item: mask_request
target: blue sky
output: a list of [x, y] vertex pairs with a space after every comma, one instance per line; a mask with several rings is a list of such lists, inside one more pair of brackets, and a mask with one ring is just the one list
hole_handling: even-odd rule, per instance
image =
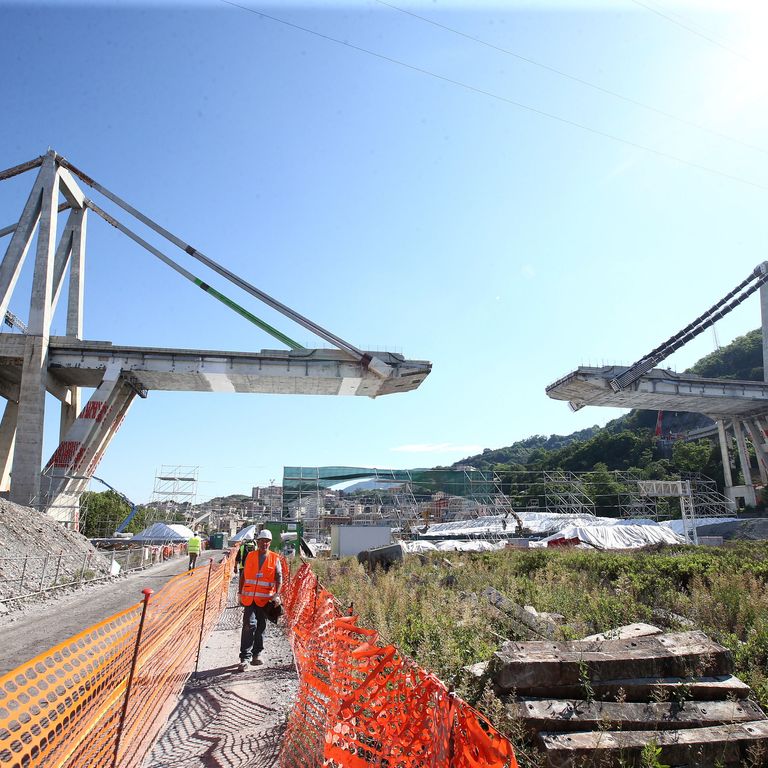
[[[247, 10], [222, 2], [0, 4], [0, 62], [4, 110], [0, 126], [0, 168], [10, 167], [53, 148], [96, 179], [229, 269], [360, 348], [391, 350], [433, 362], [433, 373], [416, 392], [377, 399], [154, 392], [135, 404], [96, 473], [137, 501], [149, 500], [156, 470], [165, 464], [200, 466], [199, 499], [237, 492], [281, 478], [283, 465], [434, 466], [535, 434], [565, 433], [614, 418], [618, 411], [586, 408], [575, 414], [544, 395], [545, 386], [581, 364], [631, 363], [699, 315], [763, 261], [768, 230], [768, 115], [765, 78], [768, 13], [761, 3], [616, 0], [609, 2], [464, 3], [434, 2], [261, 3], [238, 0]], [[88, 233], [84, 337], [126, 344], [254, 351], [280, 346], [92, 216]], [[164, 245], [184, 266], [308, 347], [324, 344]], [[721, 345], [759, 325], [759, 304], [754, 297], [716, 326]], [[33, 178], [30, 173], [0, 184], [1, 227], [17, 218]], [[680, 371], [715, 347], [709, 331], [667, 361]], [[10, 309], [26, 318], [28, 275], [17, 290]], [[57, 413], [51, 407], [45, 454], [55, 449]]]

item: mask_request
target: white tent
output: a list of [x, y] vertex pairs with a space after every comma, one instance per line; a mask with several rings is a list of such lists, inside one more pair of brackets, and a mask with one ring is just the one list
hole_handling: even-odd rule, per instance
[[131, 541], [135, 542], [158, 543], [179, 543], [188, 541], [194, 534], [192, 530], [186, 526], [181, 524], [169, 524], [161, 522], [157, 522], [132, 537]]
[[233, 536], [229, 538], [230, 543], [233, 542], [239, 542], [247, 538], [255, 538], [258, 531], [259, 530], [256, 525], [250, 525], [245, 527], [240, 530]]

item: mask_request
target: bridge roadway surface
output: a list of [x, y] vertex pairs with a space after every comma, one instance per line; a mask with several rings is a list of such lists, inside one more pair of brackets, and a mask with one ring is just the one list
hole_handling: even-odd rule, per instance
[[[134, 605], [144, 599], [141, 590], [148, 587], [157, 592], [172, 577], [186, 570], [188, 561], [184, 555], [130, 574], [121, 579], [87, 585], [70, 594], [51, 592], [47, 599], [34, 602], [27, 600], [22, 611], [16, 611], [0, 618], [0, 676], [42, 652], [116, 613]], [[222, 557], [222, 551], [203, 551], [198, 561], [198, 567], [212, 557]]]
[[707, 415], [714, 419], [731, 418], [752, 418], [768, 414], [768, 382], [712, 379], [660, 369], [651, 370], [625, 389], [618, 392], [613, 391], [610, 381], [627, 371], [626, 367], [606, 366], [601, 368], [581, 367], [547, 387], [546, 394], [553, 399], [569, 401], [577, 407], [588, 405], [638, 409], [693, 412]]

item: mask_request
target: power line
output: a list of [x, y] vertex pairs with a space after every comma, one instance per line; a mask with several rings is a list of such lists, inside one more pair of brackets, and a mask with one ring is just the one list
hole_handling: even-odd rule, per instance
[[297, 30], [311, 34], [320, 38], [399, 66], [493, 99], [601, 137], [704, 172], [768, 192], [768, 186], [694, 162], [655, 148], [635, 142], [523, 103], [481, 88], [448, 77], [389, 56], [362, 47], [346, 41], [248, 7], [229, 0], [220, 0], [220, 2]]
[[723, 44], [711, 37], [678, 20], [673, 17], [658, 10], [647, 4], [641, 0], [630, 0], [634, 3], [701, 38], [718, 47], [750, 63], [754, 63], [750, 59], [743, 54]]
[[768, 150], [707, 127], [694, 121], [683, 118], [653, 106], [563, 71], [552, 66], [535, 60], [472, 35], [466, 33], [383, 0], [375, 0], [380, 4], [446, 31], [545, 70], [567, 79], [667, 118], [757, 151], [768, 154]]

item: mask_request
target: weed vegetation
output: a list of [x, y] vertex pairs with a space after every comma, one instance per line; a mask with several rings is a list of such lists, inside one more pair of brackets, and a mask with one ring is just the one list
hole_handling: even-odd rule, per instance
[[[353, 559], [315, 561], [312, 566], [323, 584], [337, 597], [344, 611], [359, 615], [361, 625], [378, 630], [383, 640], [393, 644], [483, 712], [517, 744], [520, 766], [538, 766], [541, 759], [526, 742], [519, 723], [512, 721], [486, 681], [479, 681], [462, 670], [468, 665], [488, 660], [503, 640], [539, 639], [529, 630], [489, 604], [482, 593], [489, 586], [521, 605], [532, 605], [537, 611], [561, 614], [560, 639], [574, 639], [640, 621], [654, 624], [670, 631], [700, 629], [733, 652], [736, 675], [751, 686], [761, 707], [768, 708], [768, 542], [739, 542], [719, 548], [675, 546], [618, 553], [587, 550], [506, 550], [489, 553], [458, 553], [409, 556], [398, 567], [369, 574]], [[649, 751], [647, 766], [657, 765]]]

